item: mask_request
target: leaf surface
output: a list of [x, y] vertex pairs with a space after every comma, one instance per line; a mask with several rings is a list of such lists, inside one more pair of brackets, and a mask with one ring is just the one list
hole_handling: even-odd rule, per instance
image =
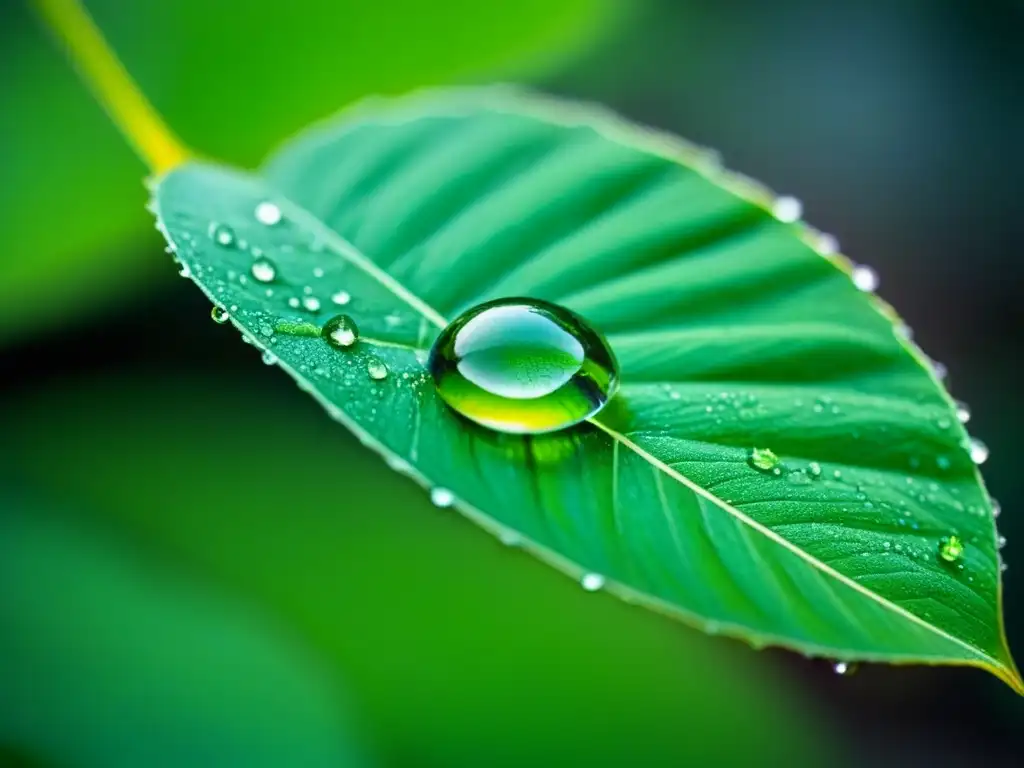
[[[154, 196], [159, 222], [192, 277], [244, 332], [362, 439], [422, 484], [452, 491], [460, 510], [489, 529], [520, 536], [528, 548], [561, 568], [708, 630], [838, 658], [977, 665], [1021, 687], [1002, 634], [998, 553], [991, 509], [950, 399], [917, 351], [898, 332], [891, 309], [854, 287], [846, 260], [821, 253], [826, 241], [804, 225], [781, 221], [773, 197], [752, 182], [721, 172], [711, 154], [587, 109], [553, 103], [501, 88], [455, 91], [364, 105], [286, 144], [257, 175], [201, 163], [189, 163], [163, 178]], [[606, 334], [621, 363], [621, 395], [591, 423], [565, 433], [528, 438], [496, 434], [464, 422], [436, 397], [423, 365], [430, 342], [447, 322], [475, 303], [510, 294], [546, 299], [576, 310]], [[355, 318], [363, 334], [357, 346], [340, 352], [318, 337], [318, 325], [341, 310]], [[756, 446], [781, 456], [780, 473], [758, 471], [747, 461]], [[962, 559], [950, 564], [937, 556], [942, 539], [952, 534], [968, 543]], [[283, 213], [280, 222], [260, 223], [253, 211], [270, 201]], [[379, 359], [390, 368], [387, 380], [371, 381], [366, 368]], [[218, 227], [231, 229], [228, 248], [212, 241]], [[253, 265], [270, 262], [273, 279]]]

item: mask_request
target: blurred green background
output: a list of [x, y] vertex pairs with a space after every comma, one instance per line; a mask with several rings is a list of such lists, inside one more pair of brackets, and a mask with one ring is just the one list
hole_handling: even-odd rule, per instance
[[[772, 764], [1016, 765], [1023, 705], [997, 681], [971, 670], [866, 667], [853, 677], [836, 677], [827, 663], [711, 638], [578, 585], [429, 503], [413, 484], [397, 477], [210, 315], [199, 292], [177, 275], [143, 207], [145, 171], [22, 3], [0, 4], [0, 345], [0, 766], [434, 766]], [[846, 252], [880, 270], [883, 296], [899, 307], [925, 350], [950, 366], [952, 392], [972, 405], [972, 430], [992, 447], [985, 478], [1005, 509], [999, 526], [1009, 539], [1006, 601], [1011, 645], [1020, 650], [1024, 624], [1014, 550], [1024, 527], [1015, 509], [1024, 481], [1015, 464], [1022, 420], [1018, 363], [1022, 326], [1019, 187], [1024, 129], [1024, 5], [1016, 1], [870, 0], [709, 3], [696, 0], [321, 0], [146, 3], [91, 0], [85, 3], [168, 122], [201, 153], [249, 166], [288, 134], [359, 96], [445, 82], [526, 81], [551, 92], [603, 102], [631, 117], [720, 149], [728, 165], [804, 200], [808, 220], [839, 238]]]

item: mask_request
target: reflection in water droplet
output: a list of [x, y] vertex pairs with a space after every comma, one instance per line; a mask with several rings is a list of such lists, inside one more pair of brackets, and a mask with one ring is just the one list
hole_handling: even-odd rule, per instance
[[781, 473], [781, 460], [771, 449], [754, 447], [751, 451], [748, 458], [748, 462], [752, 468], [765, 473], [769, 473], [777, 475]]
[[455, 502], [455, 497], [451, 490], [440, 487], [435, 487], [430, 492], [430, 498], [432, 503], [436, 506], [442, 508], [450, 507]]
[[557, 305], [531, 299], [511, 298], [486, 303], [468, 310], [441, 332], [430, 352], [427, 364], [441, 398], [458, 413], [484, 426], [503, 432], [537, 434], [570, 427], [599, 412], [618, 388], [617, 363], [605, 340], [580, 317]]
[[379, 381], [383, 380], [388, 376], [389, 370], [386, 364], [382, 360], [372, 355], [367, 362], [367, 373], [372, 380]]
[[273, 226], [279, 223], [282, 219], [282, 214], [279, 207], [275, 204], [269, 201], [265, 201], [258, 204], [255, 209], [254, 214], [258, 222], [267, 226]]
[[964, 545], [958, 536], [952, 535], [942, 539], [939, 544], [939, 555], [942, 560], [952, 563], [960, 559], [964, 550]]
[[327, 321], [321, 331], [321, 337], [334, 347], [341, 348], [347, 348], [353, 346], [358, 339], [359, 332], [354, 320], [347, 315], [342, 314], [334, 317]]
[[335, 304], [341, 306], [347, 305], [351, 300], [351, 295], [346, 291], [342, 290], [335, 293], [331, 296], [331, 301]]
[[276, 268], [271, 260], [264, 258], [260, 258], [253, 263], [250, 270], [253, 278], [262, 283], [267, 283], [272, 281], [277, 277]]
[[218, 324], [223, 324], [229, 320], [229, 313], [224, 309], [218, 306], [214, 306], [211, 311], [211, 317], [214, 322]]
[[989, 458], [989, 450], [986, 444], [979, 439], [971, 437], [969, 441], [968, 446], [968, 451], [971, 459], [977, 466], [982, 464]]
[[802, 215], [803, 210], [801, 201], [794, 197], [790, 196], [780, 196], [775, 201], [772, 210], [773, 215], [780, 221], [786, 223], [796, 222]]
[[586, 573], [581, 578], [580, 583], [585, 590], [593, 592], [601, 589], [605, 583], [605, 577], [597, 573]]

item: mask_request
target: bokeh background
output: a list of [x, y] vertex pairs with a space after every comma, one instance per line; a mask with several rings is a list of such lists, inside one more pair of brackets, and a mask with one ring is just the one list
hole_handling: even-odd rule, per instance
[[[873, 666], [840, 678], [827, 663], [711, 638], [579, 586], [522, 553], [506, 548], [389, 471], [231, 331], [213, 324], [201, 294], [178, 276], [143, 207], [145, 171], [21, 1], [0, 2], [0, 614], [0, 766], [271, 766], [768, 765], [1018, 765], [1024, 703], [981, 671]], [[1019, 192], [1024, 165], [1024, 4], [1011, 0], [778, 0], [767, 2], [680, 0], [291, 0], [178, 0], [173, 3], [88, 0], [87, 5], [129, 69], [186, 142], [209, 156], [249, 166], [290, 133], [362, 95], [445, 82], [523, 81], [550, 92], [607, 103], [628, 116], [718, 149], [729, 166], [803, 199], [807, 220], [838, 237], [844, 251], [881, 272], [883, 296], [899, 308], [925, 350], [949, 366], [951, 391], [972, 406], [971, 429], [992, 447], [985, 478], [1004, 509], [999, 526], [1009, 539], [1005, 593], [1011, 646], [1024, 656], [1024, 576], [1015, 566], [1024, 478], [1020, 471], [1023, 212]]]

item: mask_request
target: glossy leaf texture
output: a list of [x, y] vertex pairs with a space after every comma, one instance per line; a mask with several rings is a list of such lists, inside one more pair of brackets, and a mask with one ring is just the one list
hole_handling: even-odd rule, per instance
[[[714, 155], [594, 110], [494, 88], [449, 91], [363, 105], [296, 138], [254, 175], [201, 162], [187, 164], [165, 176], [154, 193], [157, 216], [184, 269], [250, 338], [370, 446], [466, 515], [579, 578], [713, 632], [834, 658], [978, 665], [1022, 689], [1002, 632], [999, 559], [992, 510], [951, 400], [883, 303], [854, 286], [848, 261], [827, 252], [828, 239], [792, 219], [793, 206], [745, 179], [722, 171]], [[465, 422], [439, 400], [424, 372], [425, 352], [446, 322], [478, 302], [517, 294], [554, 302], [578, 312], [606, 335], [621, 364], [621, 391], [610, 406], [582, 428], [533, 438], [497, 434]], [[342, 310], [359, 324], [361, 339], [349, 348], [335, 348], [318, 336], [319, 326]], [[955, 563], [939, 557], [940, 542], [954, 534], [967, 544]], [[755, 467], [749, 458], [756, 447], [779, 456], [778, 472]], [[382, 381], [367, 373], [380, 362], [389, 370]]]

